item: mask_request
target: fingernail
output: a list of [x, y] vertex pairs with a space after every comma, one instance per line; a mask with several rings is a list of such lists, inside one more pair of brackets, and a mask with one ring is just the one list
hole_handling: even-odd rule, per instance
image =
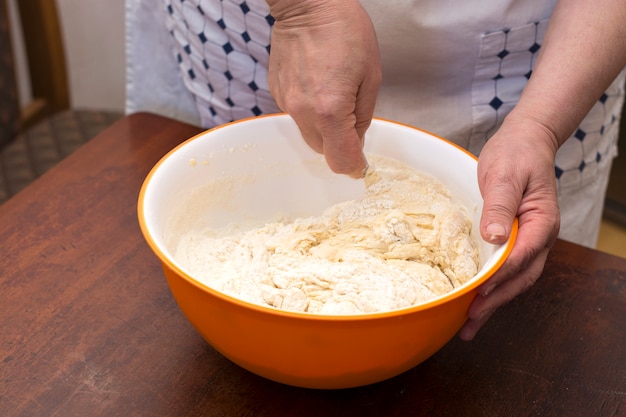
[[494, 310], [493, 309], [489, 309], [482, 312], [479, 317], [479, 320], [482, 320], [489, 317], [493, 314]]
[[370, 167], [368, 162], [365, 156], [365, 154], [362, 154], [363, 161], [365, 162], [365, 167], [361, 170], [354, 173], [350, 174], [351, 177], [357, 179], [361, 179], [365, 178], [368, 172]]
[[497, 240], [502, 237], [506, 236], [506, 229], [501, 224], [495, 223], [490, 223], [486, 228], [486, 232], [489, 240], [492, 241]]
[[484, 289], [481, 293], [482, 296], [486, 296], [488, 295], [495, 289], [496, 285], [495, 283], [492, 283]]
[[369, 168], [369, 164], [367, 160], [365, 160], [366, 164], [365, 168], [363, 169], [361, 174], [361, 178], [365, 178], [368, 172]]

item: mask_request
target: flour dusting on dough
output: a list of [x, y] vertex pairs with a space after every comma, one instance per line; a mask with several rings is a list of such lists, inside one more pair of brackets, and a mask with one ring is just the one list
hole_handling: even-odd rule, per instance
[[334, 315], [372, 313], [400, 309], [429, 301], [458, 287], [473, 277], [478, 272], [478, 250], [470, 235], [472, 224], [466, 208], [453, 202], [447, 189], [432, 177], [389, 158], [378, 155], [368, 155], [371, 168], [366, 179], [367, 194], [363, 199], [344, 202], [333, 206], [317, 217], [286, 219], [244, 232], [233, 230], [191, 230], [182, 236], [175, 251], [175, 258], [193, 277], [211, 287], [245, 301], [292, 311]]

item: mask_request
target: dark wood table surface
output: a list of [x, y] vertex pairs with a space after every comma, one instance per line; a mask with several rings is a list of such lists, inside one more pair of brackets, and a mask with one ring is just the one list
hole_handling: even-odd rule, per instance
[[171, 296], [158, 261], [142, 237], [137, 223], [136, 204], [140, 185], [153, 164], [175, 145], [200, 131], [195, 127], [151, 114], [136, 114], [122, 119], [0, 207], [0, 416], [475, 416], [626, 416], [626, 260], [558, 240], [536, 285], [496, 313], [472, 343], [455, 338], [429, 360], [395, 378], [369, 386], [343, 390], [308, 390], [274, 383], [243, 370], [213, 350], [189, 325]]

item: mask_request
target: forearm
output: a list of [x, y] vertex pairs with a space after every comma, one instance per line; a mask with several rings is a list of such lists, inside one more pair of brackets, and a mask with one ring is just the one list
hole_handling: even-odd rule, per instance
[[527, 120], [534, 121], [547, 130], [556, 149], [566, 140], [606, 89], [626, 64], [626, 0], [559, 0], [546, 33], [539, 57], [528, 84], [517, 106], [510, 116], [513, 120]]

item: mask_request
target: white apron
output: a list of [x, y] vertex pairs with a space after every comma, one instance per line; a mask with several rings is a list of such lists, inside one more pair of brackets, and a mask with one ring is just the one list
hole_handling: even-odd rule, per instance
[[[518, 100], [532, 70], [555, 0], [502, 0], [498, 2], [485, 2], [481, 0], [437, 0], [391, 1], [363, 0], [363, 4], [373, 20], [380, 46], [383, 71], [383, 79], [375, 115], [417, 126], [451, 140], [477, 154]], [[267, 88], [267, 67], [272, 19], [264, 0], [250, 0], [240, 3], [212, 0], [163, 0], [158, 11], [151, 0], [127, 0], [128, 80], [127, 111], [149, 110], [209, 127], [250, 116], [279, 111]], [[611, 162], [615, 155], [619, 121], [624, 95], [624, 72], [598, 102], [573, 136], [559, 149], [555, 166], [562, 220], [560, 237], [593, 247], [596, 242]]]

